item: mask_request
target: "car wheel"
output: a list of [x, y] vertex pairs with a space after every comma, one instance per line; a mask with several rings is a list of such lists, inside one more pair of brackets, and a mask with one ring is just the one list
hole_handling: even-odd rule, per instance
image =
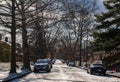
[[34, 69], [34, 73], [37, 73], [36, 69], [35, 71]]
[[99, 75], [102, 75], [102, 73], [99, 73]]
[[89, 73], [88, 69], [87, 72], [88, 73]]
[[103, 73], [103, 76], [106, 76], [106, 73]]

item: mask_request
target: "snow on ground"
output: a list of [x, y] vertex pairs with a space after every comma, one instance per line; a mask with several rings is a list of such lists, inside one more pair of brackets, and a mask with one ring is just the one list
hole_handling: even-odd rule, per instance
[[82, 78], [86, 79], [86, 82], [120, 82], [120, 79], [118, 78], [113, 77], [109, 76], [105, 76], [95, 75], [91, 75], [87, 73], [86, 74], [86, 70], [85, 73], [83, 70], [79, 69], [81, 72], [78, 72], [79, 76], [80, 74]]
[[2, 71], [4, 72], [0, 71], [0, 82], [2, 82], [3, 79], [7, 76], [8, 76], [9, 71]]
[[[0, 82], [8, 80], [14, 78], [19, 77], [30, 72], [29, 70], [25, 69], [26, 70], [21, 70], [21, 68], [18, 68], [16, 69], [17, 73], [9, 73], [10, 67], [10, 63], [8, 62], [4, 63], [6, 62], [2, 63], [4, 62], [0, 62]], [[18, 62], [17, 64], [21, 65], [21, 63], [19, 64]]]
[[69, 67], [65, 64], [61, 63], [61, 61], [57, 60], [50, 73], [44, 72], [35, 73], [31, 73], [25, 77], [23, 78], [17, 79], [11, 82], [120, 82], [120, 79], [109, 76], [105, 76], [93, 75], [88, 74], [85, 70], [74, 67]]
[[0, 82], [2, 82], [3, 79], [7, 76], [8, 76], [9, 71], [10, 63], [4, 63], [0, 62]]

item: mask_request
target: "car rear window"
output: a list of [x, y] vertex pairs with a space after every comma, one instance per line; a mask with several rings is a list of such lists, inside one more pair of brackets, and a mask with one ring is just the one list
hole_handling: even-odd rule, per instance
[[37, 60], [36, 63], [48, 63], [48, 60]]
[[103, 67], [103, 65], [101, 64], [93, 64], [94, 67]]
[[76, 64], [73, 62], [69, 62], [69, 64]]

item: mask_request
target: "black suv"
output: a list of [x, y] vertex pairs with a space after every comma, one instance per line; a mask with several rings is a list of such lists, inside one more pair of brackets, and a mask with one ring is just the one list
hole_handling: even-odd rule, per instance
[[52, 64], [50, 60], [48, 59], [39, 59], [35, 62], [34, 67], [34, 72], [45, 71], [50, 72], [52, 68]]
[[99, 73], [101, 75], [106, 75], [106, 70], [104, 66], [102, 65], [104, 64], [92, 64], [88, 67], [87, 72], [88, 73], [92, 74], [95, 73]]

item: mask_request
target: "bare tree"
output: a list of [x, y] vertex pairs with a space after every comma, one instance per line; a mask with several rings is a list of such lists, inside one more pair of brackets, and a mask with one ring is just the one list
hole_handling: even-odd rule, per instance
[[[17, 6], [17, 11], [18, 14], [17, 17], [18, 20], [19, 18], [18, 23], [20, 23], [20, 25], [22, 32], [22, 39], [23, 53], [24, 57], [23, 62], [23, 69], [27, 69], [31, 71], [30, 64], [29, 50], [28, 41], [28, 35], [27, 37], [28, 33], [28, 30], [27, 32], [28, 27], [31, 23], [31, 17], [29, 15], [30, 13], [34, 13], [35, 11], [35, 2], [37, 1], [29, 0], [30, 1], [26, 0], [19, 0], [16, 2]], [[19, 21], [20, 20], [22, 21]]]
[[47, 1], [39, 1], [37, 2], [36, 15], [36, 20], [34, 21], [34, 25], [32, 29], [35, 30], [30, 34], [34, 35], [33, 34], [37, 37], [32, 36], [34, 37], [31, 38], [35, 38], [35, 41], [34, 42], [36, 46], [36, 48], [37, 54], [36, 52], [37, 57], [35, 58], [46, 58], [47, 53], [52, 51], [53, 45], [54, 47], [57, 40], [57, 36], [59, 35], [59, 30], [56, 30], [59, 28], [56, 28], [57, 22], [58, 22], [58, 18], [56, 14], [56, 10], [57, 8], [55, 4], [56, 2], [56, 0], [49, 0]]
[[[12, 44], [11, 49], [11, 62], [10, 69], [10, 73], [16, 73], [16, 28], [15, 13], [15, 8], [16, 10], [15, 4], [15, 0], [7, 1], [5, 0], [5, 3], [3, 4], [0, 4], [0, 11], [2, 11], [2, 13], [0, 13], [0, 23], [2, 23], [2, 25], [11, 29], [11, 39], [12, 41], [11, 46]], [[8, 20], [5, 19], [9, 18], [8, 19]], [[0, 2], [2, 3], [2, 1]]]
[[70, 29], [73, 33], [74, 34], [70, 36], [75, 37], [74, 39], [75, 45], [75, 46], [79, 44], [80, 45], [73, 49], [76, 49], [76, 52], [79, 46], [79, 58], [80, 64], [81, 66], [82, 58], [82, 54], [83, 50], [82, 52], [83, 45], [82, 47], [83, 41], [83, 40], [87, 38], [88, 34], [88, 32], [91, 28], [94, 20], [93, 21], [93, 16], [96, 9], [97, 8], [96, 5], [97, 0], [85, 0], [75, 1], [63, 0], [62, 2], [65, 6], [64, 10], [65, 10], [64, 14], [65, 13], [62, 18], [65, 20], [65, 24], [68, 26], [63, 26], [67, 28], [67, 31], [70, 31]]
[[[11, 18], [12, 14], [10, 12], [12, 7], [10, 1], [5, 0], [5, 4], [0, 4], [2, 13], [0, 13], [1, 17], [0, 18], [0, 22], [3, 26], [13, 29], [13, 28], [14, 27], [10, 26], [16, 22], [15, 28], [16, 26], [17, 28], [18, 29], [22, 31], [23, 46], [24, 60], [24, 65], [23, 67], [28, 69], [29, 70], [30, 70], [30, 66], [29, 53], [27, 39], [27, 27], [29, 23], [30, 19], [26, 19], [27, 14], [35, 11], [31, 8], [34, 4], [36, 2], [34, 1], [33, 1], [29, 0], [31, 1], [25, 0], [23, 1], [19, 0], [15, 0], [14, 3], [15, 6], [13, 7], [15, 8], [14, 11], [16, 16], [14, 18], [14, 23], [11, 23], [12, 18], [11, 20]], [[10, 36], [15, 38], [16, 36], [16, 34], [13, 34]], [[16, 42], [16, 40], [14, 43], [14, 47]], [[14, 14], [13, 11], [12, 13]], [[15, 50], [14, 52], [16, 52]], [[13, 63], [12, 65], [14, 65]]]

